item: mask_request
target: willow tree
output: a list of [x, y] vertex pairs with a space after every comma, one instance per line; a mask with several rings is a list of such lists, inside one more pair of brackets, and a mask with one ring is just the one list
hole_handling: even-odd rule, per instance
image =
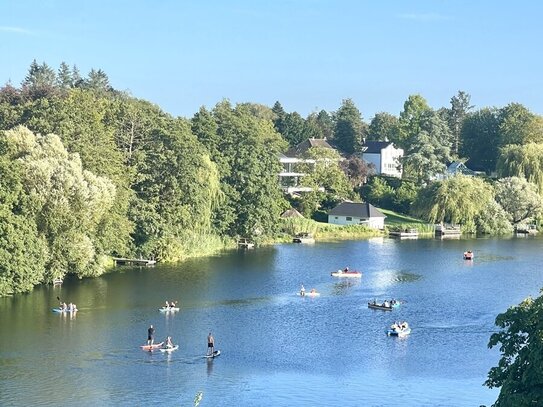
[[36, 226], [37, 238], [42, 238], [47, 242], [48, 260], [46, 267], [45, 282], [72, 272], [81, 276], [96, 275], [105, 272], [105, 255], [95, 244], [100, 222], [107, 216], [115, 198], [116, 188], [108, 178], [97, 176], [83, 168], [80, 158], [77, 154], [69, 154], [57, 135], [37, 136], [24, 127], [19, 127], [4, 133], [5, 141], [10, 147], [10, 160], [16, 160], [22, 166], [21, 177], [24, 188], [24, 194], [28, 202], [25, 214]]
[[473, 177], [458, 175], [432, 184], [420, 191], [413, 208], [413, 213], [421, 217], [426, 218], [431, 222], [437, 223], [446, 222], [462, 224], [475, 224], [475, 219], [493, 200], [493, 191], [491, 186], [481, 179]]
[[504, 209], [511, 223], [514, 225], [525, 222], [528, 222], [540, 215], [543, 208], [543, 200], [540, 194], [538, 194], [537, 187], [523, 178], [515, 177], [509, 177], [498, 180], [495, 186], [495, 191], [496, 200]]
[[499, 177], [521, 177], [536, 185], [540, 193], [543, 193], [543, 144], [530, 143], [525, 145], [507, 145], [500, 149], [500, 153], [496, 168]]

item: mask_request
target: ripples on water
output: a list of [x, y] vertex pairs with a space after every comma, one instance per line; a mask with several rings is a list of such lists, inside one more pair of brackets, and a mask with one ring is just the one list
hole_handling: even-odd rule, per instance
[[[60, 288], [42, 287], [29, 294], [0, 300], [0, 405], [76, 405], [80, 406], [191, 405], [197, 391], [204, 391], [201, 406], [284, 406], [299, 405], [332, 406], [475, 406], [493, 403], [498, 393], [482, 386], [489, 368], [497, 362], [498, 354], [486, 347], [496, 315], [530, 294], [536, 295], [543, 278], [541, 240], [515, 240], [401, 241], [380, 238], [363, 241], [305, 245], [282, 245], [186, 262], [178, 267], [136, 268], [94, 279], [67, 282]], [[172, 354], [142, 352], [138, 346], [145, 342], [148, 324], [155, 324], [158, 341], [170, 334], [181, 348]], [[388, 338], [384, 332], [394, 320], [409, 320], [413, 333], [407, 338]], [[74, 317], [53, 314], [50, 309], [57, 304], [56, 295], [77, 303], [81, 311]], [[367, 309], [367, 302], [373, 299], [402, 299], [401, 307], [391, 312]], [[330, 272], [347, 265], [363, 271], [362, 279], [331, 278]], [[212, 331], [222, 355], [209, 361], [204, 356], [208, 331]], [[166, 299], [180, 300], [181, 312], [174, 314], [160, 314], [157, 309]], [[296, 294], [301, 283], [322, 293], [318, 298], [301, 297]], [[461, 255], [468, 247], [476, 252], [475, 261], [465, 262]]]

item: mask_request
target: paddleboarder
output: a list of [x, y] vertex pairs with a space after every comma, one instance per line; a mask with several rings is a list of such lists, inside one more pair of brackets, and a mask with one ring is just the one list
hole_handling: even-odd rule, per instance
[[208, 348], [208, 355], [213, 355], [214, 351], [214, 339], [211, 333], [212, 332], [210, 332], [207, 338]]
[[154, 325], [150, 325], [150, 326], [148, 329], [148, 337], [147, 344], [149, 345], [153, 345], [154, 340], [154, 336], [155, 330], [153, 326]]

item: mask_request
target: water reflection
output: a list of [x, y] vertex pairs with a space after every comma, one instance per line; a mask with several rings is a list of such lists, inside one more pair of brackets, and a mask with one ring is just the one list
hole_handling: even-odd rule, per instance
[[398, 283], [412, 283], [422, 279], [422, 275], [406, 271], [388, 270], [383, 270], [376, 273], [373, 277], [375, 286], [379, 288], [386, 288], [397, 284]]

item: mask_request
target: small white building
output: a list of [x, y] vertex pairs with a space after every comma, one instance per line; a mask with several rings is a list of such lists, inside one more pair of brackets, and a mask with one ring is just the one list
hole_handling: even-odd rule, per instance
[[368, 203], [343, 202], [328, 212], [328, 223], [342, 225], [364, 225], [374, 229], [384, 229], [384, 219], [387, 217], [375, 207]]
[[386, 175], [401, 178], [402, 172], [400, 161], [401, 157], [403, 157], [404, 153], [403, 149], [395, 148], [392, 142], [386, 141], [368, 141], [363, 144], [361, 158], [365, 161], [374, 165], [376, 175]]

